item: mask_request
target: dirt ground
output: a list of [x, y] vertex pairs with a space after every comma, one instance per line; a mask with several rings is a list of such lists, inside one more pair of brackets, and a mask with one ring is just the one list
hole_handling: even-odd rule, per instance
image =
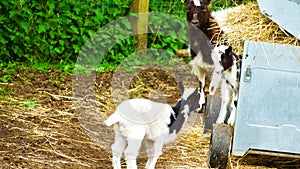
[[[53, 70], [46, 72], [32, 71], [30, 72], [18, 69], [17, 74], [10, 83], [0, 83], [1, 92], [0, 101], [0, 168], [101, 168], [106, 169], [111, 168], [111, 154], [108, 144], [101, 144], [101, 140], [105, 138], [113, 138], [112, 128], [108, 129], [101, 124], [101, 120], [95, 119], [96, 123], [95, 129], [100, 130], [92, 136], [87, 125], [80, 123], [80, 114], [77, 113], [72, 91], [72, 75]], [[159, 159], [156, 168], [208, 168], [207, 159], [209, 144], [209, 134], [202, 134], [202, 118], [193, 118], [195, 119], [189, 129], [179, 136], [178, 140], [172, 146], [168, 146], [163, 154]], [[132, 80], [131, 85], [131, 97], [150, 96], [148, 88], [158, 89], [164, 92], [168, 103], [174, 103], [179, 97], [179, 91], [174, 80], [162, 72], [145, 71], [138, 75]], [[231, 166], [235, 168], [300, 168], [300, 160], [253, 155], [242, 158], [231, 158]], [[112, 89], [111, 82], [114, 72], [106, 72], [104, 73], [98, 73], [94, 85], [96, 92], [96, 103], [101, 113], [108, 114], [112, 113], [116, 106], [112, 99]], [[146, 159], [141, 157], [138, 161], [139, 168], [143, 168], [145, 164]], [[95, 141], [95, 136], [100, 136]], [[124, 159], [123, 162], [123, 167], [125, 167]], [[197, 114], [196, 117], [202, 117]]]

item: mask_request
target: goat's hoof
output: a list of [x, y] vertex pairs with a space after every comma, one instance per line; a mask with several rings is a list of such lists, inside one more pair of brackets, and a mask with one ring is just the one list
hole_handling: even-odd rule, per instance
[[234, 126], [235, 122], [235, 117], [232, 115], [231, 115], [228, 120], [227, 123], [228, 125], [233, 126]]
[[229, 119], [227, 124], [231, 126], [234, 126], [234, 120], [231, 120]]

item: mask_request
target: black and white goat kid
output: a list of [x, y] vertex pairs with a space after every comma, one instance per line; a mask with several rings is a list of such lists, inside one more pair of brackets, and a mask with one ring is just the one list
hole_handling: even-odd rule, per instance
[[200, 93], [198, 92], [198, 88], [184, 88], [183, 84], [180, 81], [179, 85], [182, 96], [174, 108], [167, 104], [155, 102], [147, 99], [136, 99], [126, 100], [119, 105], [116, 110], [104, 123], [106, 126], [110, 126], [114, 124], [115, 137], [115, 141], [112, 146], [113, 158], [112, 162], [114, 169], [121, 169], [120, 160], [124, 152], [127, 168], [128, 169], [137, 169], [136, 159], [139, 153], [143, 139], [147, 148], [148, 160], [146, 164], [146, 169], [154, 169], [157, 159], [162, 153], [163, 145], [169, 142], [176, 140], [178, 133], [186, 121], [191, 111], [192, 111], [202, 108], [199, 103], [200, 97]]
[[[205, 78], [210, 76], [209, 95], [215, 95], [216, 91], [220, 86], [221, 94], [221, 100], [222, 98], [221, 106], [218, 118], [216, 123], [224, 123], [226, 119], [227, 111], [228, 104], [231, 103], [231, 111], [230, 116], [227, 123], [233, 126], [235, 118], [237, 101], [239, 85], [241, 65], [241, 56], [237, 57], [232, 51], [232, 46], [228, 47], [223, 45], [219, 46], [215, 46], [210, 54], [205, 57], [210, 57], [213, 61], [212, 63], [208, 63], [203, 61], [204, 57], [200, 51], [197, 56], [189, 63], [192, 67], [192, 71], [194, 75], [198, 78], [201, 84], [205, 84]], [[203, 104], [205, 103], [205, 99], [204, 94], [201, 96], [200, 103]], [[204, 85], [201, 85], [201, 92], [204, 93]], [[232, 102], [229, 101], [232, 100]]]
[[206, 79], [210, 79], [209, 89], [209, 93], [210, 95], [214, 95], [218, 86], [220, 83], [224, 69], [221, 63], [220, 58], [217, 53], [220, 53], [220, 49], [219, 47], [215, 47], [215, 48], [207, 46], [205, 50], [209, 52], [204, 53], [201, 51], [198, 52], [197, 56], [190, 61], [189, 64], [192, 68], [192, 73], [197, 77], [201, 84], [200, 89], [201, 93], [203, 93], [203, 95], [201, 95], [200, 103], [203, 104], [205, 103], [205, 98], [204, 91]]
[[218, 118], [216, 122], [217, 123], [224, 123], [226, 119], [228, 104], [231, 103], [230, 106], [231, 107], [229, 119], [227, 120], [227, 124], [232, 125], [234, 125], [235, 120], [237, 103], [238, 95], [239, 84], [241, 71], [241, 56], [236, 56], [232, 51], [232, 47], [222, 46], [218, 46], [215, 50], [219, 56], [221, 61], [220, 61], [224, 69], [222, 73], [221, 82], [220, 80], [221, 86], [221, 95], [222, 99], [221, 106]]

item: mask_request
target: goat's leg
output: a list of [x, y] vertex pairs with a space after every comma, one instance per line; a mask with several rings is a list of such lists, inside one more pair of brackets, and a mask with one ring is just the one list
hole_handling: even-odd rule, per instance
[[222, 74], [218, 72], [214, 71], [212, 75], [210, 84], [209, 89], [209, 93], [210, 95], [214, 95], [216, 91], [219, 86], [222, 76]]
[[116, 133], [115, 136], [115, 141], [111, 148], [112, 148], [113, 157], [112, 162], [114, 169], [121, 169], [121, 165], [120, 161], [124, 150], [126, 145], [126, 140], [120, 133]]
[[127, 169], [137, 169], [136, 159], [139, 153], [140, 147], [141, 147], [142, 139], [136, 139], [128, 138], [127, 141], [127, 146], [124, 153], [127, 167]]
[[163, 146], [164, 144], [163, 139], [164, 141], [164, 137], [162, 137], [149, 144], [150, 146], [147, 148], [152, 148], [151, 152], [154, 154], [150, 154], [150, 157], [149, 155], [148, 160], [146, 164], [146, 169], [155, 169], [155, 166], [157, 161], [159, 157], [162, 153]]
[[233, 97], [233, 99], [231, 103], [231, 108], [232, 108], [229, 119], [228, 120], [228, 124], [232, 126], [234, 125], [236, 116], [237, 101], [237, 97], [238, 97], [236, 93]]
[[224, 123], [226, 117], [227, 111], [227, 105], [229, 101], [230, 97], [229, 94], [229, 90], [227, 86], [226, 82], [223, 78], [222, 82], [221, 91], [222, 99], [221, 106], [218, 118], [217, 119], [216, 123], [221, 124], [219, 123]]
[[204, 90], [205, 86], [205, 76], [203, 75], [202, 74], [200, 78], [199, 76], [199, 80], [201, 84], [200, 91], [201, 94], [199, 104], [200, 102], [201, 108], [204, 103], [205, 105], [205, 94]]
[[148, 160], [146, 164], [146, 167], [144, 168], [149, 169], [152, 167], [153, 167], [153, 163], [154, 163], [154, 167], [156, 162], [154, 162], [155, 158], [154, 160], [155, 154], [154, 141], [150, 140], [148, 140], [146, 145], [147, 145], [148, 156]]
[[160, 156], [150, 156], [152, 157], [148, 157], [148, 160], [146, 164], [146, 169], [155, 169], [155, 166], [157, 161], [159, 157]]

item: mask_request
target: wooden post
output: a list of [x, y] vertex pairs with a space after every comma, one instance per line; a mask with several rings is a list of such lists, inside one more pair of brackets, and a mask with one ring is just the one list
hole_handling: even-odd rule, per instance
[[138, 50], [143, 50], [147, 49], [147, 41], [148, 23], [148, 13], [147, 15], [149, 8], [149, 0], [133, 0], [131, 6], [131, 11], [133, 11], [137, 13], [138, 18], [131, 21], [132, 23], [132, 29], [134, 33], [135, 35], [136, 33], [136, 38], [138, 43], [137, 46]]

